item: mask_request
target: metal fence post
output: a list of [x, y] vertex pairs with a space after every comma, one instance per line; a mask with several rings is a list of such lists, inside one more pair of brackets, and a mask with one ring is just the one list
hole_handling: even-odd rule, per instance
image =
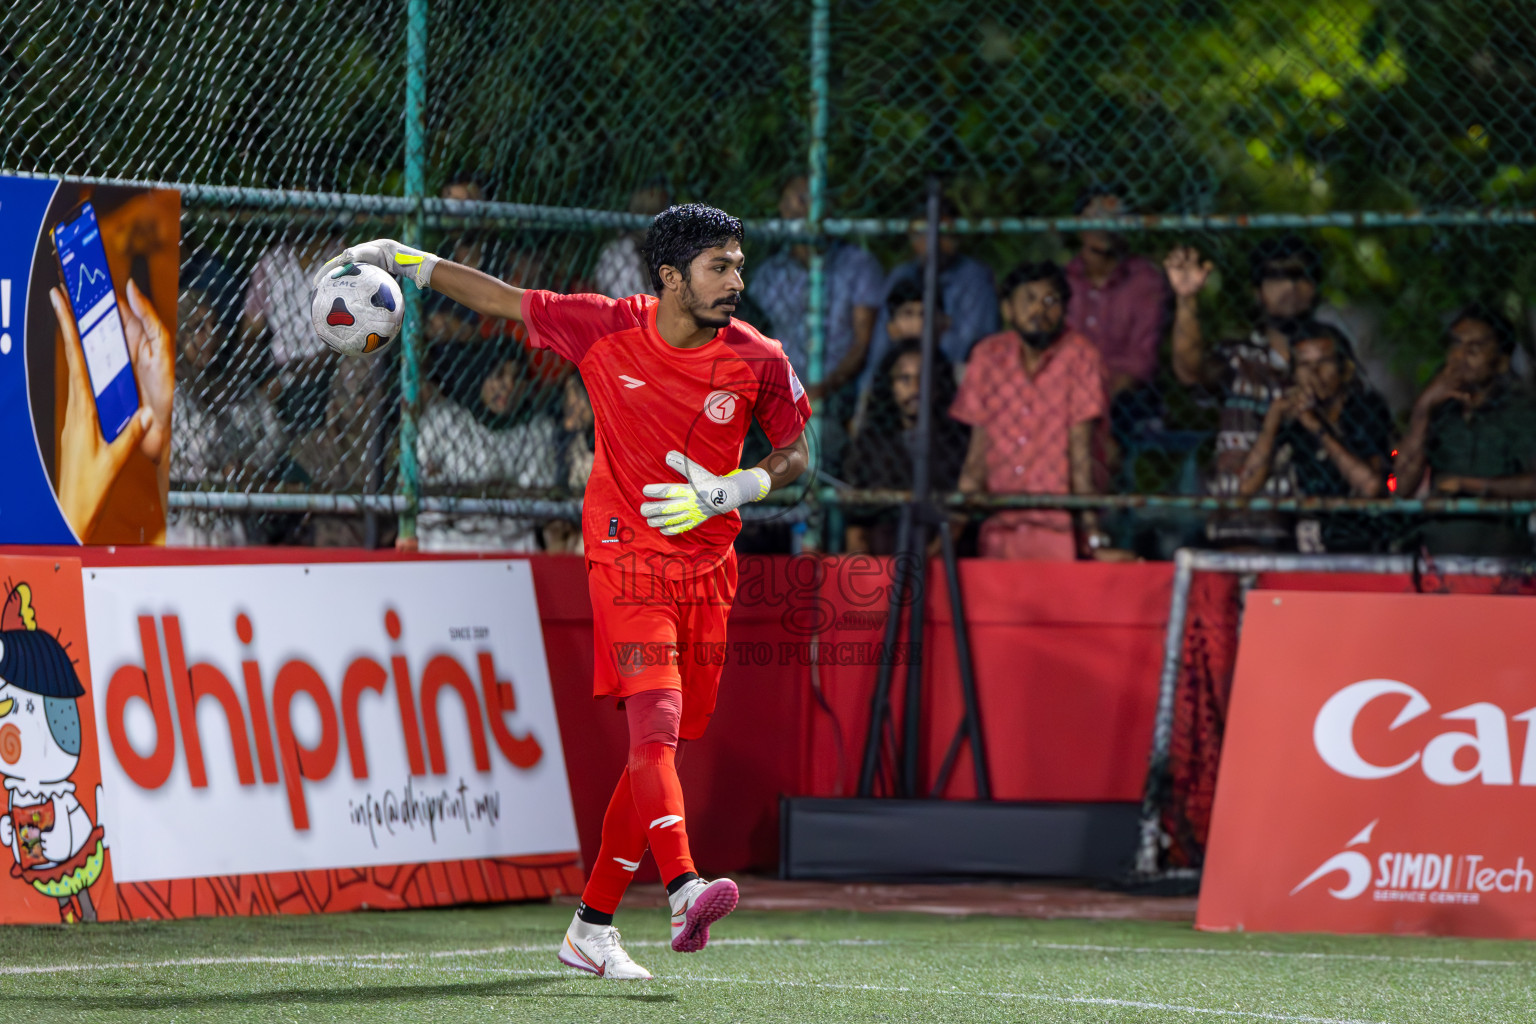
[[1193, 552], [1182, 547], [1176, 553], [1162, 667], [1159, 680], [1159, 696], [1154, 721], [1154, 731], [1144, 789], [1138, 844], [1134, 872], [1139, 878], [1153, 878], [1160, 870], [1161, 811], [1167, 798], [1167, 780], [1179, 666], [1182, 660], [1184, 635], [1194, 568]]
[[[813, 236], [808, 267], [807, 336], [807, 384], [816, 385], [824, 379], [825, 335], [825, 240], [821, 233], [824, 215], [827, 171], [826, 139], [828, 124], [830, 45], [830, 0], [812, 0], [810, 44], [811, 130], [808, 161], [809, 208], [807, 222], [808, 233]], [[822, 434], [828, 397], [824, 396], [815, 406], [810, 427], [812, 444], [811, 457], [812, 489], [818, 492]], [[841, 506], [834, 502], [821, 502], [824, 513], [820, 525], [821, 536], [816, 548], [829, 551], [840, 533]]]
[[[404, 243], [419, 248], [424, 246], [423, 217], [421, 203], [425, 196], [425, 133], [424, 126], [427, 0], [407, 0], [404, 177], [404, 193], [414, 207], [405, 222]], [[421, 296], [418, 288], [404, 288], [405, 316], [401, 337], [401, 385], [403, 402], [400, 435], [400, 481], [404, 504], [399, 523], [399, 539], [406, 541], [415, 540], [420, 493], [419, 470], [415, 450], [420, 394], [419, 346], [421, 327]]]

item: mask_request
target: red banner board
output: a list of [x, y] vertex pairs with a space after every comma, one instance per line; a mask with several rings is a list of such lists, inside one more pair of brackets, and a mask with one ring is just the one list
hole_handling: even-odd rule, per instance
[[[79, 559], [0, 554], [0, 924], [380, 909], [536, 898], [579, 890], [583, 879], [532, 580], [527, 560], [419, 560], [212, 565], [82, 566]], [[156, 551], [147, 560], [167, 564], [178, 556]]]
[[1536, 939], [1536, 832], [1529, 813], [1536, 796], [1536, 668], [1528, 638], [1536, 633], [1536, 602], [1516, 597], [1253, 591], [1247, 602], [1197, 918], [1198, 929], [1433, 934]]
[[102, 790], [79, 560], [68, 558], [0, 557], [0, 776], [6, 787], [0, 812], [0, 923], [108, 920], [119, 916], [110, 855], [111, 835], [102, 825]]

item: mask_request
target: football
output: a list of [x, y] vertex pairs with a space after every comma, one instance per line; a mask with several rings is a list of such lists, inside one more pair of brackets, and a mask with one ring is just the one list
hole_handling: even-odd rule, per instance
[[376, 353], [387, 347], [399, 333], [403, 317], [403, 298], [399, 285], [388, 272], [368, 264], [348, 263], [337, 268], [322, 278], [315, 288], [311, 298], [312, 323], [318, 336], [331, 348], [346, 355], [357, 356]]

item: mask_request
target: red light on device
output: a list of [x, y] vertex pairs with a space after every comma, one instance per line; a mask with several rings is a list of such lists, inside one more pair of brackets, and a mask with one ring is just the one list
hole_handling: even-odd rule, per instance
[[1390, 493], [1396, 493], [1398, 482], [1395, 474], [1389, 474], [1387, 481], [1387, 488]]

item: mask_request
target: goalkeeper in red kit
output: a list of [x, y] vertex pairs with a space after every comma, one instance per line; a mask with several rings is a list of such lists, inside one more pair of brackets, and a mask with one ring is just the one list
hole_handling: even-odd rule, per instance
[[[714, 708], [723, 659], [706, 655], [722, 649], [737, 578], [733, 541], [741, 527], [736, 509], [796, 480], [808, 465], [805, 426], [812, 414], [807, 397], [779, 343], [732, 317], [744, 290], [741, 221], [711, 206], [692, 204], [672, 207], [654, 218], [643, 247], [654, 292], [621, 300], [514, 287], [480, 272], [386, 239], [353, 246], [328, 263], [321, 274], [345, 262], [369, 263], [441, 293], [484, 315], [523, 322], [534, 347], [551, 348], [578, 366], [596, 417], [595, 461], [584, 499], [583, 532], [594, 621], [594, 695], [616, 700], [628, 717], [629, 753], [603, 820], [600, 852], [558, 956], [564, 964], [608, 978], [647, 979], [652, 975], [624, 952], [612, 918], [648, 846], [670, 893], [673, 950], [692, 953], [707, 945], [710, 925], [736, 908], [738, 889], [730, 879], [701, 880], [690, 857], [684, 803], [676, 768], [681, 741], [701, 737]], [[756, 467], [740, 469], [743, 441], [754, 416], [776, 449]]]

